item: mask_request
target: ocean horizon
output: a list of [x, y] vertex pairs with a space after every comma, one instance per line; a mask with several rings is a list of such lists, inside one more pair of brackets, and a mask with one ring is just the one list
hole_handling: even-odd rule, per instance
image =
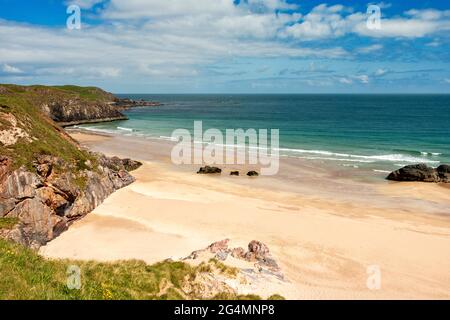
[[193, 130], [194, 121], [203, 121], [203, 129], [216, 128], [224, 132], [228, 129], [280, 129], [280, 156], [286, 157], [329, 162], [339, 166], [367, 169], [375, 171], [388, 172], [409, 164], [422, 163], [435, 167], [441, 164], [450, 162], [450, 95], [444, 94], [120, 94], [120, 98], [141, 99], [162, 102], [161, 106], [146, 108], [135, 108], [125, 112], [129, 120], [77, 126], [86, 130], [146, 138], [151, 139], [172, 140], [171, 135], [174, 130], [181, 128]]

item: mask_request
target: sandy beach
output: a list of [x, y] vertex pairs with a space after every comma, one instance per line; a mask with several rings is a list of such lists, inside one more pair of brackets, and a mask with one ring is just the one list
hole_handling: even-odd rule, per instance
[[[438, 184], [394, 183], [371, 177], [366, 180], [365, 173], [346, 168], [336, 169], [320, 163], [282, 159], [280, 174], [274, 177], [229, 177], [229, 171], [234, 167], [226, 167], [222, 176], [209, 176], [197, 175], [195, 166], [175, 167], [170, 161], [171, 142], [116, 136], [104, 136], [73, 132], [72, 136], [83, 145], [95, 151], [140, 160], [145, 164], [133, 173], [137, 182], [116, 192], [87, 217], [75, 223], [70, 229], [41, 249], [43, 256], [54, 258], [92, 259], [104, 261], [139, 259], [152, 263], [169, 258], [178, 259], [213, 242], [228, 238], [236, 245], [245, 247], [250, 240], [258, 240], [267, 244], [292, 286], [285, 289], [275, 288], [288, 299], [450, 299], [450, 188]], [[373, 290], [368, 288], [367, 282], [374, 265], [380, 270], [381, 288]]]

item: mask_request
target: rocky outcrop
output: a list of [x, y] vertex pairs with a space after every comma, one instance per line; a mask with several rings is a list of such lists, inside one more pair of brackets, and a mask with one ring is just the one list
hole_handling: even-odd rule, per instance
[[260, 269], [266, 269], [272, 272], [280, 272], [279, 266], [270, 253], [269, 248], [262, 242], [254, 240], [248, 244], [248, 251], [245, 251], [242, 247], [233, 248], [229, 248], [230, 239], [225, 239], [211, 244], [205, 249], [195, 251], [183, 260], [195, 259], [194, 260], [206, 254], [212, 254], [217, 260], [224, 261], [230, 256], [236, 259], [244, 260], [255, 264]]
[[108, 103], [88, 102], [76, 98], [74, 99], [59, 99], [55, 101], [48, 102], [40, 105], [42, 111], [54, 121], [58, 123], [62, 126], [67, 126], [88, 123], [103, 122], [121, 120], [127, 120], [127, 117], [121, 113], [118, 109]]
[[134, 179], [126, 170], [131, 167], [136, 168], [140, 163], [128, 159], [110, 158], [98, 154], [94, 157], [96, 164], [89, 160], [82, 164], [83, 170], [74, 170], [74, 166], [80, 166], [80, 164], [70, 163], [59, 158], [46, 155], [39, 155], [33, 163], [34, 171], [21, 167], [14, 170], [11, 165], [12, 161], [8, 157], [0, 156], [0, 218], [18, 218], [19, 222], [12, 230], [0, 230], [0, 236], [7, 238], [30, 247], [37, 248], [45, 244], [66, 230], [72, 222], [86, 215], [105, 200], [114, 191], [132, 183]]
[[0, 229], [0, 235], [31, 247], [39, 247], [60, 234], [75, 220], [82, 217], [91, 211], [116, 190], [132, 183], [135, 179], [127, 172], [141, 166], [138, 162], [128, 159], [108, 158], [100, 154], [93, 154], [83, 149], [60, 128], [53, 121], [63, 124], [123, 118], [119, 111], [109, 104], [115, 97], [99, 88], [89, 87], [61, 86], [56, 87], [32, 86], [0, 85], [0, 92], [2, 100], [0, 107], [0, 219], [9, 218], [2, 221], [19, 221], [10, 230]]
[[221, 292], [228, 292], [233, 295], [242, 294], [250, 294], [263, 295], [272, 294], [275, 292], [282, 295], [289, 294], [295, 290], [292, 284], [284, 275], [276, 262], [271, 255], [267, 246], [261, 242], [255, 240], [250, 242], [247, 251], [240, 247], [234, 248], [230, 248], [230, 239], [226, 239], [213, 243], [204, 249], [195, 251], [181, 261], [198, 266], [207, 272], [198, 275], [182, 289], [186, 292], [196, 292], [197, 295], [205, 298], [212, 298]]
[[198, 174], [219, 174], [223, 171], [221, 169], [217, 167], [205, 166], [206, 167], [201, 167], [197, 173]]
[[388, 180], [397, 181], [412, 181], [441, 183], [450, 183], [450, 165], [441, 165], [436, 169], [428, 166], [424, 164], [418, 164], [416, 165], [409, 165], [404, 167], [389, 174], [387, 178]]
[[126, 98], [115, 98], [113, 103], [112, 103], [117, 109], [121, 110], [125, 110], [133, 108], [151, 107], [155, 107], [163, 105], [162, 104], [158, 102], [150, 101], [142, 100], [144, 99], [138, 100], [134, 100]]

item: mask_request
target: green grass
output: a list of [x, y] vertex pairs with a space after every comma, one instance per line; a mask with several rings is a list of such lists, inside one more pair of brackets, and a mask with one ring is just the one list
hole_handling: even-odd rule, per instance
[[[65, 260], [50, 260], [42, 257], [32, 250], [16, 244], [0, 239], [0, 300], [8, 299], [41, 300], [85, 300], [162, 299], [201, 299], [202, 297], [188, 296], [182, 289], [184, 281], [192, 281], [198, 272], [207, 272], [204, 264], [194, 267], [182, 262], [163, 262], [152, 265], [148, 265], [141, 261], [126, 261], [114, 263], [106, 263]], [[67, 281], [75, 276], [70, 271], [69, 266], [75, 266], [80, 269], [81, 289], [68, 289]], [[213, 299], [225, 299], [260, 300], [261, 297], [254, 295], [235, 295], [226, 293], [217, 295]]]
[[11, 229], [20, 222], [18, 218], [13, 218], [1, 217], [0, 220], [0, 230], [3, 229]]
[[53, 86], [52, 88], [60, 89], [69, 93], [74, 93], [78, 94], [81, 98], [91, 101], [107, 101], [111, 100], [111, 95], [98, 88], [94, 87], [82, 87], [70, 85], [65, 85], [61, 86]]
[[[36, 89], [41, 87], [35, 86], [24, 91], [22, 87], [8, 85], [7, 88], [14, 93], [0, 95], [0, 105], [4, 106], [0, 111], [13, 114], [20, 123], [19, 126], [27, 132], [33, 140], [31, 142], [24, 139], [19, 140], [16, 144], [7, 147], [0, 144], [0, 154], [9, 156], [13, 159], [15, 168], [22, 166], [32, 169], [32, 163], [37, 154], [46, 154], [56, 156], [72, 164], [75, 171], [83, 169], [84, 163], [88, 160], [95, 161], [92, 156], [78, 147], [60, 128], [55, 125], [47, 118], [43, 114], [37, 106], [38, 103], [42, 102], [42, 92]], [[4, 119], [0, 124], [3, 129], [8, 126], [7, 122]], [[56, 90], [56, 94], [60, 94], [60, 90], [44, 87], [51, 92]]]

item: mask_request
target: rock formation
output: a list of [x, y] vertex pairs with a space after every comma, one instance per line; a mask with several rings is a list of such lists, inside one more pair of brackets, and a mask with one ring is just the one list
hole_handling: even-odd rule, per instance
[[269, 248], [262, 242], [254, 240], [248, 244], [248, 251], [245, 251], [242, 247], [233, 248], [229, 248], [229, 238], [213, 243], [206, 248], [201, 250], [194, 251], [187, 257], [183, 260], [195, 260], [202, 256], [210, 254], [219, 261], [226, 261], [229, 256], [255, 264], [260, 269], [266, 269], [272, 272], [280, 272], [280, 268], [270, 253]]
[[126, 171], [126, 166], [136, 168], [139, 164], [128, 159], [108, 158], [102, 155], [97, 155], [96, 165], [88, 162], [84, 164], [85, 169], [75, 173], [73, 164], [56, 157], [45, 155], [39, 155], [33, 165], [35, 170], [31, 171], [23, 167], [16, 169], [11, 168], [12, 160], [4, 156], [0, 157], [0, 217], [17, 218], [19, 222], [13, 229], [0, 231], [0, 235], [6, 238], [30, 247], [37, 248], [51, 240], [67, 229], [72, 222], [86, 215], [105, 200], [114, 191], [132, 183], [135, 179]]
[[95, 87], [57, 86], [53, 87], [37, 86], [0, 85], [0, 94], [9, 95], [16, 95], [18, 91], [31, 98], [30, 102], [38, 107], [50, 118], [62, 126], [66, 126], [89, 123], [103, 122], [121, 120], [127, 120], [126, 116], [119, 111], [136, 107], [146, 107], [160, 105], [157, 102], [139, 101], [117, 98], [112, 94]]
[[205, 166], [206, 167], [201, 167], [197, 173], [198, 174], [219, 174], [223, 171], [221, 169], [217, 167]]
[[94, 154], [82, 149], [64, 130], [53, 121], [96, 121], [100, 119], [120, 117], [120, 113], [107, 103], [115, 97], [97, 88], [86, 88], [70, 86], [59, 87], [0, 85], [0, 219], [7, 218], [8, 221], [17, 221], [10, 229], [0, 229], [0, 236], [4, 237], [34, 248], [41, 246], [60, 234], [75, 220], [84, 216], [105, 200], [114, 191], [135, 181], [128, 171], [138, 168], [140, 163], [128, 159], [108, 158], [100, 154]]
[[158, 102], [142, 100], [134, 100], [126, 98], [115, 98], [113, 103], [112, 104], [119, 110], [126, 110], [132, 108], [150, 107], [154, 107], [161, 106], [162, 104]]
[[424, 164], [418, 164], [416, 165], [409, 165], [404, 167], [389, 174], [387, 178], [388, 180], [399, 181], [409, 181], [432, 182], [437, 183], [441, 182], [446, 183], [450, 183], [450, 165], [441, 165], [437, 168], [431, 168]]
[[106, 103], [90, 102], [81, 101], [78, 99], [66, 99], [62, 100], [58, 99], [57, 101], [48, 102], [41, 105], [42, 110], [53, 120], [62, 126], [66, 126], [90, 123], [103, 122], [121, 120], [127, 120], [127, 117], [114, 107]]
[[[218, 287], [223, 292], [229, 292], [233, 294], [259, 294], [265, 291], [269, 288], [275, 292], [283, 295], [294, 290], [293, 285], [285, 277], [278, 265], [271, 255], [267, 246], [261, 242], [255, 240], [250, 242], [247, 251], [241, 247], [233, 248], [229, 248], [230, 239], [226, 239], [213, 243], [204, 249], [193, 252], [181, 261], [199, 266], [208, 271], [200, 277], [196, 277], [193, 282], [194, 286], [201, 289], [198, 295], [205, 297], [212, 297], [219, 292]], [[184, 290], [188, 292], [193, 290]]]

